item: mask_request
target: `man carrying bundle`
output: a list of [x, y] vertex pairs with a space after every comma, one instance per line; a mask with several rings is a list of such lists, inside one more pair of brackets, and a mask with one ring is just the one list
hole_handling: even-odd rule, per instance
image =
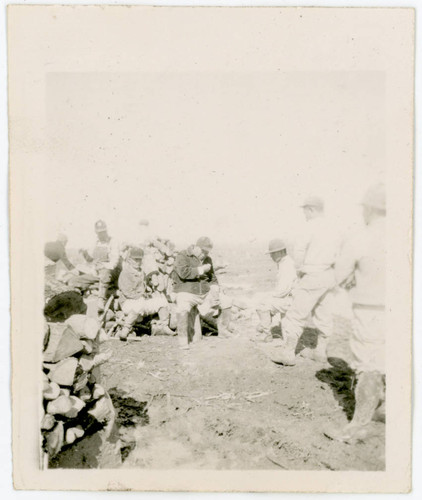
[[177, 323], [177, 328], [179, 339], [179, 344], [182, 349], [189, 348], [189, 343], [198, 341], [202, 336], [200, 321], [200, 316], [218, 316], [217, 321], [218, 335], [222, 337], [232, 337], [229, 327], [231, 318], [231, 300], [224, 295], [220, 293], [220, 288], [213, 267], [212, 258], [208, 255], [213, 247], [211, 240], [207, 237], [200, 237], [195, 245], [192, 245], [177, 255], [173, 271], [174, 291], [176, 295]]
[[119, 338], [125, 341], [132, 329], [134, 324], [143, 317], [158, 314], [158, 320], [152, 321], [151, 332], [152, 335], [172, 335], [176, 334], [168, 327], [169, 319], [169, 304], [164, 294], [158, 292], [148, 293], [146, 289], [145, 274], [142, 268], [142, 264], [144, 253], [141, 248], [131, 248], [128, 253], [127, 259], [123, 262], [123, 268], [120, 274], [118, 282], [120, 293], [120, 301], [122, 310], [125, 314], [125, 319], [123, 328], [119, 333]]

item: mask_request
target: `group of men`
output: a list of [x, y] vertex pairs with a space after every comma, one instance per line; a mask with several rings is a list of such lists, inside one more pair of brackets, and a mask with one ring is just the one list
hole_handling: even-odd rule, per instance
[[[384, 349], [385, 341], [385, 227], [386, 205], [384, 184], [370, 187], [362, 201], [364, 226], [360, 234], [341, 245], [324, 216], [324, 201], [316, 196], [308, 197], [302, 205], [307, 228], [289, 256], [284, 240], [278, 239], [270, 241], [268, 253], [278, 266], [277, 285], [275, 291], [260, 298], [257, 304], [259, 321], [257, 341], [271, 342], [270, 360], [280, 365], [291, 366], [296, 364], [298, 342], [311, 316], [318, 335], [317, 348], [302, 350], [301, 355], [323, 362], [327, 361], [327, 345], [333, 331], [333, 317], [336, 292], [342, 287], [349, 291], [354, 321], [350, 342], [351, 359], [347, 360], [358, 376], [355, 391], [356, 406], [352, 421], [343, 429], [326, 430], [326, 436], [343, 441], [352, 441], [366, 436], [372, 419], [384, 397], [385, 383]], [[170, 288], [158, 291], [148, 284], [153, 273], [148, 273], [148, 252], [142, 245], [132, 246], [123, 251], [109, 234], [105, 223], [100, 220], [95, 223], [97, 242], [91, 255], [85, 250], [79, 251], [90, 267], [82, 271], [71, 264], [65, 252], [66, 238], [61, 235], [56, 242], [46, 244], [45, 254], [49, 262], [63, 262], [68, 284], [83, 289], [97, 282], [100, 308], [104, 306], [113, 282], [118, 284], [121, 308], [125, 315], [124, 323], [119, 333], [120, 339], [126, 339], [138, 318], [153, 315], [158, 318], [152, 324], [153, 333], [173, 335], [174, 331], [170, 327], [171, 315], [176, 316], [178, 341], [181, 349], [188, 349], [201, 338], [201, 318], [216, 326], [219, 337], [235, 337], [230, 324], [232, 301], [220, 289], [210, 254], [213, 245], [209, 237], [202, 237], [194, 244], [176, 254]], [[272, 317], [277, 314], [281, 315], [281, 340], [274, 341], [271, 332]]]
[[[301, 355], [322, 362], [327, 361], [327, 346], [333, 331], [333, 314], [335, 310], [335, 297], [340, 287], [348, 290], [353, 316], [353, 330], [349, 340], [350, 346], [350, 355], [347, 361], [356, 374], [355, 398], [356, 404], [353, 419], [344, 429], [327, 429], [324, 434], [333, 439], [349, 442], [364, 438], [370, 431], [370, 423], [385, 399], [385, 284], [386, 254], [385, 231], [386, 201], [384, 185], [380, 184], [372, 187], [367, 191], [362, 201], [364, 227], [360, 232], [341, 244], [324, 216], [324, 203], [321, 198], [313, 196], [306, 199], [302, 206], [307, 223], [308, 229], [293, 250], [294, 259], [287, 254], [285, 243], [281, 240], [273, 240], [270, 244], [268, 253], [278, 266], [277, 286], [273, 294], [261, 300], [256, 309], [260, 320], [258, 327], [258, 340], [273, 342], [270, 357], [273, 362], [286, 366], [295, 365], [298, 352], [299, 340], [311, 316], [318, 335], [317, 348], [301, 350]], [[282, 340], [274, 341], [270, 332], [272, 315], [281, 314]]]
[[67, 257], [66, 250], [67, 238], [60, 234], [57, 241], [46, 243], [44, 252], [48, 262], [47, 269], [56, 266], [56, 277], [65, 282], [71, 287], [84, 291], [93, 286], [98, 287], [98, 311], [103, 311], [107, 300], [113, 292], [113, 288], [117, 290], [120, 307], [124, 314], [123, 326], [118, 333], [119, 339], [126, 340], [133, 330], [135, 323], [148, 316], [155, 317], [151, 322], [151, 335], [176, 335], [169, 325], [175, 323], [180, 349], [187, 350], [202, 337], [201, 319], [216, 329], [219, 337], [235, 337], [230, 325], [232, 300], [221, 291], [210, 254], [213, 244], [208, 237], [200, 237], [196, 243], [177, 254], [169, 283], [163, 288], [154, 287], [154, 279], [158, 273], [158, 268], [146, 242], [135, 245], [119, 245], [109, 234], [105, 222], [100, 220], [95, 223], [96, 242], [91, 253], [82, 248], [79, 253], [84, 257], [86, 264], [74, 266]]

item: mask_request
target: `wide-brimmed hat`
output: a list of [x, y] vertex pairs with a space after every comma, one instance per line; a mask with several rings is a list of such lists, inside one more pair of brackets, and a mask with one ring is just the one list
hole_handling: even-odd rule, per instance
[[286, 245], [284, 241], [280, 239], [272, 239], [269, 244], [268, 251], [264, 253], [269, 254], [274, 253], [286, 249]]
[[316, 208], [320, 210], [324, 210], [324, 200], [320, 197], [315, 195], [311, 195], [311, 196], [306, 197], [304, 201], [301, 206], [302, 208], [307, 207], [311, 207]]
[[372, 186], [367, 190], [363, 198], [361, 203], [362, 205], [385, 211], [386, 209], [386, 200], [385, 185], [381, 183]]
[[202, 249], [207, 250], [211, 250], [213, 247], [213, 245], [209, 237], [203, 236], [205, 237], [201, 237], [197, 240], [196, 245], [197, 246]]
[[107, 227], [105, 222], [102, 220], [98, 220], [95, 224], [95, 231], [98, 232], [103, 232], [107, 231]]

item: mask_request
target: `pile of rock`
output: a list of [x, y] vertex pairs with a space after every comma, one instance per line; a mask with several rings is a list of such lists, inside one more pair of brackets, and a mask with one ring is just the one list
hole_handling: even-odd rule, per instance
[[75, 314], [62, 323], [46, 323], [43, 357], [43, 414], [41, 424], [43, 447], [49, 458], [56, 456], [62, 449], [83, 437], [86, 433], [113, 423], [114, 417], [114, 410], [110, 397], [100, 382], [99, 366], [110, 358], [111, 353], [99, 353], [100, 336], [104, 334], [97, 319], [80, 314]]

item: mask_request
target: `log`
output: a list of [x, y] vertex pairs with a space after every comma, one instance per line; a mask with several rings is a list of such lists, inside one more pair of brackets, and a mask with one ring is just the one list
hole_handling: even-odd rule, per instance
[[95, 405], [88, 413], [95, 418], [98, 422], [103, 423], [114, 419], [115, 413], [113, 405], [109, 396], [105, 395], [98, 400]]
[[89, 340], [83, 340], [82, 343], [84, 347], [83, 352], [87, 354], [91, 354], [93, 351], [93, 342]]
[[79, 337], [81, 339], [85, 339], [94, 340], [96, 337], [100, 328], [99, 323], [96, 319], [85, 315], [76, 314], [72, 316], [66, 320], [66, 324], [68, 324]]
[[74, 381], [75, 374], [78, 363], [77, 359], [73, 357], [70, 357], [63, 360], [58, 363], [50, 370], [49, 375], [50, 380], [60, 385], [67, 386], [72, 386]]
[[77, 335], [73, 332], [72, 328], [65, 324], [51, 323], [49, 326], [50, 330], [49, 339], [47, 347], [43, 354], [43, 360], [48, 363], [56, 363], [83, 350], [83, 345], [80, 341]]
[[63, 415], [72, 409], [72, 402], [69, 396], [60, 396], [54, 400], [49, 402], [46, 409], [48, 414], [54, 415], [58, 414], [59, 415]]
[[67, 412], [63, 413], [64, 416], [68, 418], [72, 419], [76, 418], [79, 413], [85, 406], [85, 402], [83, 401], [79, 398], [75, 396], [70, 396], [71, 406], [71, 407]]
[[85, 386], [78, 392], [78, 396], [81, 400], [85, 402], [85, 403], [89, 401], [93, 398], [93, 396], [90, 389], [86, 386]]
[[51, 430], [54, 426], [56, 422], [56, 421], [53, 415], [49, 414], [45, 414], [41, 422], [41, 429], [44, 430]]
[[105, 390], [99, 383], [95, 384], [94, 389], [92, 395], [93, 399], [98, 399], [103, 396], [105, 395]]
[[73, 385], [73, 388], [75, 392], [77, 392], [81, 390], [87, 385], [88, 381], [88, 374], [85, 372], [83, 372], [83, 373], [79, 375]]
[[50, 382], [52, 383], [48, 383], [48, 385], [47, 389], [43, 391], [43, 395], [44, 399], [49, 400], [54, 400], [58, 398], [60, 394], [60, 388], [58, 384], [54, 382]]
[[80, 438], [84, 435], [84, 431], [82, 427], [80, 426], [75, 426], [77, 427], [68, 428], [66, 432], [66, 443], [68, 444], [72, 444], [75, 440]]
[[59, 421], [52, 431], [47, 434], [46, 439], [46, 448], [50, 458], [54, 456], [59, 452], [63, 445], [64, 441], [64, 429], [63, 422]]

